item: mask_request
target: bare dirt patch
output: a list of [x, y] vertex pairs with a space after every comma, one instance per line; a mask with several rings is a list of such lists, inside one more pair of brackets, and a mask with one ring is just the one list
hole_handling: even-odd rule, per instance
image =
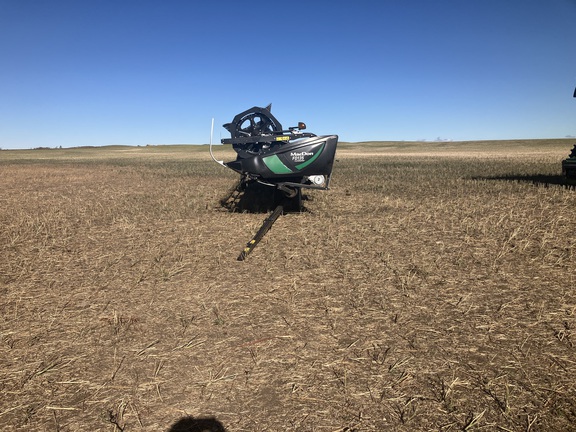
[[340, 151], [330, 192], [309, 192], [305, 213], [283, 215], [245, 263], [235, 258], [261, 224], [264, 214], [226, 213], [219, 202], [237, 179], [203, 156], [122, 157], [111, 150], [106, 157], [24, 158], [0, 163], [0, 425], [3, 430], [53, 431], [109, 430], [175, 431], [181, 426], [187, 430], [267, 431], [498, 430], [527, 431], [573, 430], [576, 419], [576, 383], [575, 339], [576, 317], [575, 192], [558, 182], [562, 147], [551, 148], [560, 155], [522, 156], [515, 146], [509, 153], [487, 158], [379, 154], [349, 157]]

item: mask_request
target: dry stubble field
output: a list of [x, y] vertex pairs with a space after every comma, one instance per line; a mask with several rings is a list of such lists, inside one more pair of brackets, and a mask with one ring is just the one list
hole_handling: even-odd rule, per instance
[[370, 143], [340, 147], [331, 190], [308, 193], [305, 213], [283, 215], [245, 263], [235, 259], [263, 221], [265, 214], [227, 213], [219, 203], [236, 181], [235, 175], [210, 161], [205, 147], [162, 147], [16, 151], [0, 151], [0, 430], [5, 431], [323, 431], [576, 431], [576, 252], [576, 191], [560, 185], [560, 163], [572, 146], [567, 140], [465, 143]]

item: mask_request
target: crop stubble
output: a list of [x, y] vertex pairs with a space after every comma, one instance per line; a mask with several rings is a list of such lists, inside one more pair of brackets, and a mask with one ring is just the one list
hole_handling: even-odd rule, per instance
[[428, 145], [426, 152], [403, 154], [368, 145], [369, 157], [355, 146], [340, 148], [331, 191], [307, 193], [306, 212], [282, 216], [245, 263], [235, 258], [265, 217], [261, 214], [228, 213], [218, 204], [236, 178], [209, 161], [205, 153], [137, 151], [82, 156], [82, 152], [3, 162], [0, 166], [0, 253], [0, 424], [3, 430], [58, 431], [97, 430], [167, 430], [181, 417], [215, 417], [229, 432], [275, 430], [313, 431], [448, 430], [573, 430], [576, 422], [576, 365], [573, 329], [576, 325], [575, 191], [557, 184], [563, 143], [525, 157], [513, 146], [511, 151], [472, 154]]

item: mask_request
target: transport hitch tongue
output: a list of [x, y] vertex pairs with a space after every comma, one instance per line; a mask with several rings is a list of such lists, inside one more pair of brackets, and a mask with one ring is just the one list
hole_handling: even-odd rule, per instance
[[301, 210], [302, 189], [314, 189], [325, 190], [329, 188], [338, 139], [337, 135], [317, 135], [306, 131], [306, 124], [299, 121], [297, 126], [285, 129], [271, 112], [271, 104], [265, 107], [253, 107], [236, 115], [231, 122], [222, 126], [231, 134], [230, 138], [222, 139], [221, 144], [230, 144], [236, 153], [236, 159], [227, 162], [218, 160], [214, 157], [210, 143], [210, 154], [215, 162], [238, 173], [242, 190], [249, 188], [256, 183], [270, 187], [282, 192], [284, 197], [264, 223], [256, 236], [249, 243], [238, 259], [243, 260], [258, 243], [282, 212], [289, 207]]

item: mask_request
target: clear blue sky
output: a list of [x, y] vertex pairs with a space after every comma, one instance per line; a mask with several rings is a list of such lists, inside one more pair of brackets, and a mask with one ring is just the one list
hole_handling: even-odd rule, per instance
[[576, 134], [576, 99], [571, 98], [576, 82], [576, 0], [445, 0], [263, 1], [259, 2], [171, 0], [0, 0], [0, 149], [121, 144], [134, 145], [209, 142], [211, 118], [215, 118], [215, 142], [229, 134], [220, 126], [244, 109], [273, 103], [273, 112], [286, 128], [305, 120], [311, 133], [340, 135], [342, 141], [446, 139], [460, 140], [563, 137]]

